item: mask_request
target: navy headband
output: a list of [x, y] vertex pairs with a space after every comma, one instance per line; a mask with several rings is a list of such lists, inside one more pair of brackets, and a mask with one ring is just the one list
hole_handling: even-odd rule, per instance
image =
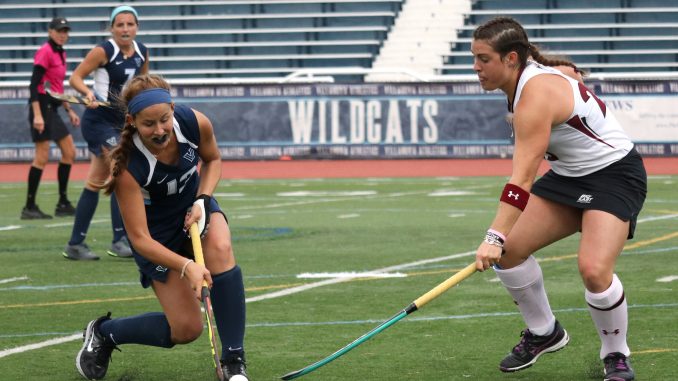
[[130, 6], [124, 5], [115, 8], [112, 12], [110, 17], [110, 21], [111, 25], [112, 25], [117, 15], [123, 12], [129, 12], [133, 14], [138, 21], [138, 15], [135, 9]]
[[136, 95], [128, 104], [128, 112], [130, 115], [134, 115], [146, 108], [157, 104], [168, 103], [172, 102], [171, 96], [168, 90], [161, 88], [151, 88], [143, 91]]

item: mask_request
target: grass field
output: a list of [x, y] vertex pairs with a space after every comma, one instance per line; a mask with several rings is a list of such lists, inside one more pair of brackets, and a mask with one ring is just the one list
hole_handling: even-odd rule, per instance
[[[429, 178], [223, 181], [215, 196], [230, 217], [236, 256], [244, 272], [248, 304], [246, 344], [249, 370], [253, 380], [272, 380], [329, 355], [388, 318], [421, 295], [474, 260], [471, 253], [480, 242], [496, 208], [497, 196], [506, 178], [470, 177], [466, 178]], [[586, 307], [575, 258], [578, 237], [570, 237], [539, 253], [552, 308], [572, 338], [565, 350], [543, 357], [533, 368], [514, 374], [503, 374], [496, 369], [499, 361], [518, 341], [523, 324], [515, 306], [492, 272], [478, 273], [408, 317], [347, 354], [303, 378], [309, 380], [602, 380], [602, 366], [598, 358], [599, 340]], [[0, 358], [1, 380], [79, 380], [73, 361], [82, 341], [76, 338], [88, 321], [112, 310], [113, 318], [160, 309], [152, 293], [140, 287], [134, 261], [104, 256], [111, 238], [108, 199], [103, 196], [87, 241], [103, 260], [88, 263], [67, 261], [60, 255], [70, 233], [71, 217], [44, 221], [21, 221], [18, 217], [25, 198], [25, 184], [0, 184]], [[650, 177], [649, 196], [641, 215], [635, 239], [629, 242], [616, 267], [628, 299], [630, 320], [629, 339], [638, 380], [678, 380], [678, 263], [674, 260], [678, 249], [678, 176]], [[213, 380], [207, 334], [197, 341], [170, 350], [129, 345], [114, 353], [107, 380]], [[397, 276], [330, 281], [326, 278], [298, 278], [299, 274], [376, 271], [387, 268]], [[56, 200], [56, 183], [43, 183], [38, 201], [44, 211], [51, 211]], [[74, 182], [70, 193], [75, 200], [83, 184]], [[63, 341], [50, 346], [48, 340]]]

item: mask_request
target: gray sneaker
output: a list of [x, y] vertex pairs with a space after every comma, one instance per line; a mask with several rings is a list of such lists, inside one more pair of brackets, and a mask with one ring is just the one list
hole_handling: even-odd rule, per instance
[[98, 256], [94, 254], [84, 242], [74, 245], [67, 245], [62, 253], [65, 258], [73, 260], [99, 260]]
[[115, 257], [124, 258], [132, 258], [133, 254], [128, 240], [126, 236], [123, 236], [121, 239], [111, 244], [111, 248], [107, 251], [108, 255]]

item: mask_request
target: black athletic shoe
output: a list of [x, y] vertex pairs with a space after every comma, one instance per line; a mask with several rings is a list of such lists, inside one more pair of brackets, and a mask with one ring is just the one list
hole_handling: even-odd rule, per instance
[[[249, 377], [246, 372], [246, 364], [244, 358], [244, 354], [232, 353], [227, 356], [225, 361], [222, 361], [222, 370], [226, 380], [231, 380], [234, 376], [238, 375], [242, 376], [237, 378], [237, 381], [242, 381], [249, 380]], [[244, 377], [244, 379], [240, 377]]]
[[22, 210], [20, 219], [24, 220], [39, 219], [52, 219], [53, 217], [42, 212], [37, 205], [33, 205], [32, 207], [24, 207]]
[[64, 201], [66, 202], [61, 202], [56, 205], [55, 210], [55, 216], [59, 217], [74, 216], [76, 211], [76, 210], [73, 206], [69, 201]]
[[608, 354], [603, 360], [605, 376], [604, 381], [629, 381], [635, 379], [635, 375], [633, 370], [630, 365], [629, 359], [623, 354], [618, 352]]
[[566, 346], [569, 341], [569, 336], [557, 320], [554, 329], [550, 335], [544, 336], [538, 336], [533, 334], [527, 329], [521, 332], [521, 341], [513, 348], [512, 352], [501, 361], [499, 368], [502, 372], [515, 372], [532, 366], [543, 353], [555, 352]]
[[81, 349], [78, 353], [76, 359], [76, 366], [80, 374], [85, 378], [89, 380], [98, 380], [103, 379], [107, 371], [113, 350], [118, 349], [112, 342], [101, 335], [99, 331], [99, 327], [103, 321], [110, 320], [110, 312], [106, 315], [91, 321], [84, 330], [83, 337], [84, 341]]

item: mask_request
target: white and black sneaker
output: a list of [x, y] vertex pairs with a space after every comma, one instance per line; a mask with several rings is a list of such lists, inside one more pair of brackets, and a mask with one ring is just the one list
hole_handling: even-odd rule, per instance
[[499, 368], [503, 372], [515, 372], [532, 366], [542, 354], [558, 351], [567, 345], [569, 341], [569, 337], [565, 329], [556, 320], [554, 329], [551, 334], [544, 336], [539, 336], [532, 333], [527, 329], [521, 333], [521, 340], [501, 362]]
[[91, 321], [84, 330], [83, 337], [84, 341], [81, 349], [78, 353], [76, 359], [76, 366], [80, 374], [85, 378], [89, 380], [99, 380], [104, 378], [108, 368], [112, 352], [115, 349], [119, 350], [111, 340], [108, 340], [100, 334], [99, 329], [101, 323], [110, 319], [111, 314], [110, 312], [106, 315]]
[[[232, 353], [226, 356], [226, 360], [222, 360], [221, 365], [225, 380], [237, 379], [237, 381], [245, 381], [250, 379], [246, 372], [246, 363], [244, 358], [244, 354], [242, 354], [235, 352], [237, 353]], [[238, 375], [242, 377], [234, 377]]]

